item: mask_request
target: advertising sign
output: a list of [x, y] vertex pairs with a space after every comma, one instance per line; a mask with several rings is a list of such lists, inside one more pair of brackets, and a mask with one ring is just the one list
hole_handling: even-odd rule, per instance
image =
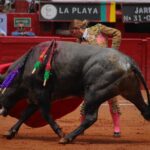
[[135, 22], [139, 23], [144, 22], [150, 22], [150, 2], [149, 4], [145, 4], [141, 3], [143, 4], [124, 4], [122, 7], [123, 17], [123, 21], [127, 23], [131, 23]]
[[18, 26], [19, 23], [23, 23], [25, 27], [31, 27], [31, 18], [29, 17], [23, 18], [25, 17], [15, 17], [14, 20], [14, 27], [18, 27]]
[[111, 22], [115, 22], [116, 20], [116, 14], [115, 10], [116, 10], [115, 4], [114, 2], [110, 3], [103, 2], [103, 3], [64, 3], [55, 3], [45, 2], [41, 2], [40, 5], [40, 21], [70, 21], [74, 19], [79, 19], [84, 20], [82, 19], [87, 19], [91, 21]]

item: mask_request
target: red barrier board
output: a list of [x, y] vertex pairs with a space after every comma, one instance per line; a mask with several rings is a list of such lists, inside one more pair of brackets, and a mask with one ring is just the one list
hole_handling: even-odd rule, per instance
[[43, 37], [39, 36], [31, 37], [18, 37], [9, 36], [5, 37], [0, 37], [0, 64], [9, 63], [7, 62], [12, 62], [18, 58], [28, 50], [35, 45], [45, 41], [49, 41], [53, 39], [60, 41], [76, 41], [76, 39], [71, 37], [63, 37], [51, 36]]

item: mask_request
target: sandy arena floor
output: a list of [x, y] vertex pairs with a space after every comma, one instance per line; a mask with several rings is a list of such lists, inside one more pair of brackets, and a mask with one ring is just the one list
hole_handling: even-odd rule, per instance
[[[124, 100], [119, 100], [121, 105], [121, 109], [122, 113], [121, 118], [121, 138], [115, 138], [112, 136], [113, 130], [112, 126], [112, 122], [107, 103], [104, 104], [99, 111], [99, 118], [97, 121], [90, 129], [86, 130], [85, 135], [82, 135], [75, 139], [73, 143], [66, 145], [62, 145], [58, 144], [59, 139], [53, 132], [48, 125], [40, 128], [31, 128], [25, 125], [21, 127], [19, 132], [14, 139], [10, 140], [4, 139], [3, 135], [17, 120], [11, 117], [3, 118], [5, 117], [0, 117], [0, 150], [150, 150], [150, 122], [145, 121], [138, 110], [132, 104], [127, 102]], [[73, 112], [65, 116], [57, 121], [63, 129], [65, 133], [72, 131], [79, 123], [79, 108]]]

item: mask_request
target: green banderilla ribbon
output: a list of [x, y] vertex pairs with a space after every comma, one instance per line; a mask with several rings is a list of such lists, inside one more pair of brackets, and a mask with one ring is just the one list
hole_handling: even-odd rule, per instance
[[40, 68], [41, 64], [40, 60], [39, 62], [38, 60], [34, 65], [34, 67], [32, 73], [33, 74], [34, 74], [36, 70]]
[[44, 79], [43, 86], [45, 86], [47, 81], [48, 80], [51, 75], [52, 77], [52, 73], [50, 71], [46, 70], [44, 74]]

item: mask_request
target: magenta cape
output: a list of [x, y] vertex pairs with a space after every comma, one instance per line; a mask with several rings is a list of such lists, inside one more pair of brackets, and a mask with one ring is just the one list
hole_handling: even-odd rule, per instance
[[[82, 98], [76, 97], [70, 97], [63, 99], [59, 99], [52, 103], [51, 111], [49, 112], [53, 118], [55, 120], [62, 117], [67, 114], [73, 111], [79, 106], [82, 101]], [[25, 123], [27, 125], [31, 127], [41, 127], [48, 124], [47, 123], [45, 120], [44, 120], [39, 111], [35, 112]], [[22, 99], [16, 104], [14, 108], [13, 107], [9, 113], [9, 115], [18, 119], [19, 119], [22, 112], [26, 107], [28, 105], [25, 99]], [[7, 63], [9, 64], [0, 64], [0, 73], [4, 73], [11, 64], [12, 63]]]

